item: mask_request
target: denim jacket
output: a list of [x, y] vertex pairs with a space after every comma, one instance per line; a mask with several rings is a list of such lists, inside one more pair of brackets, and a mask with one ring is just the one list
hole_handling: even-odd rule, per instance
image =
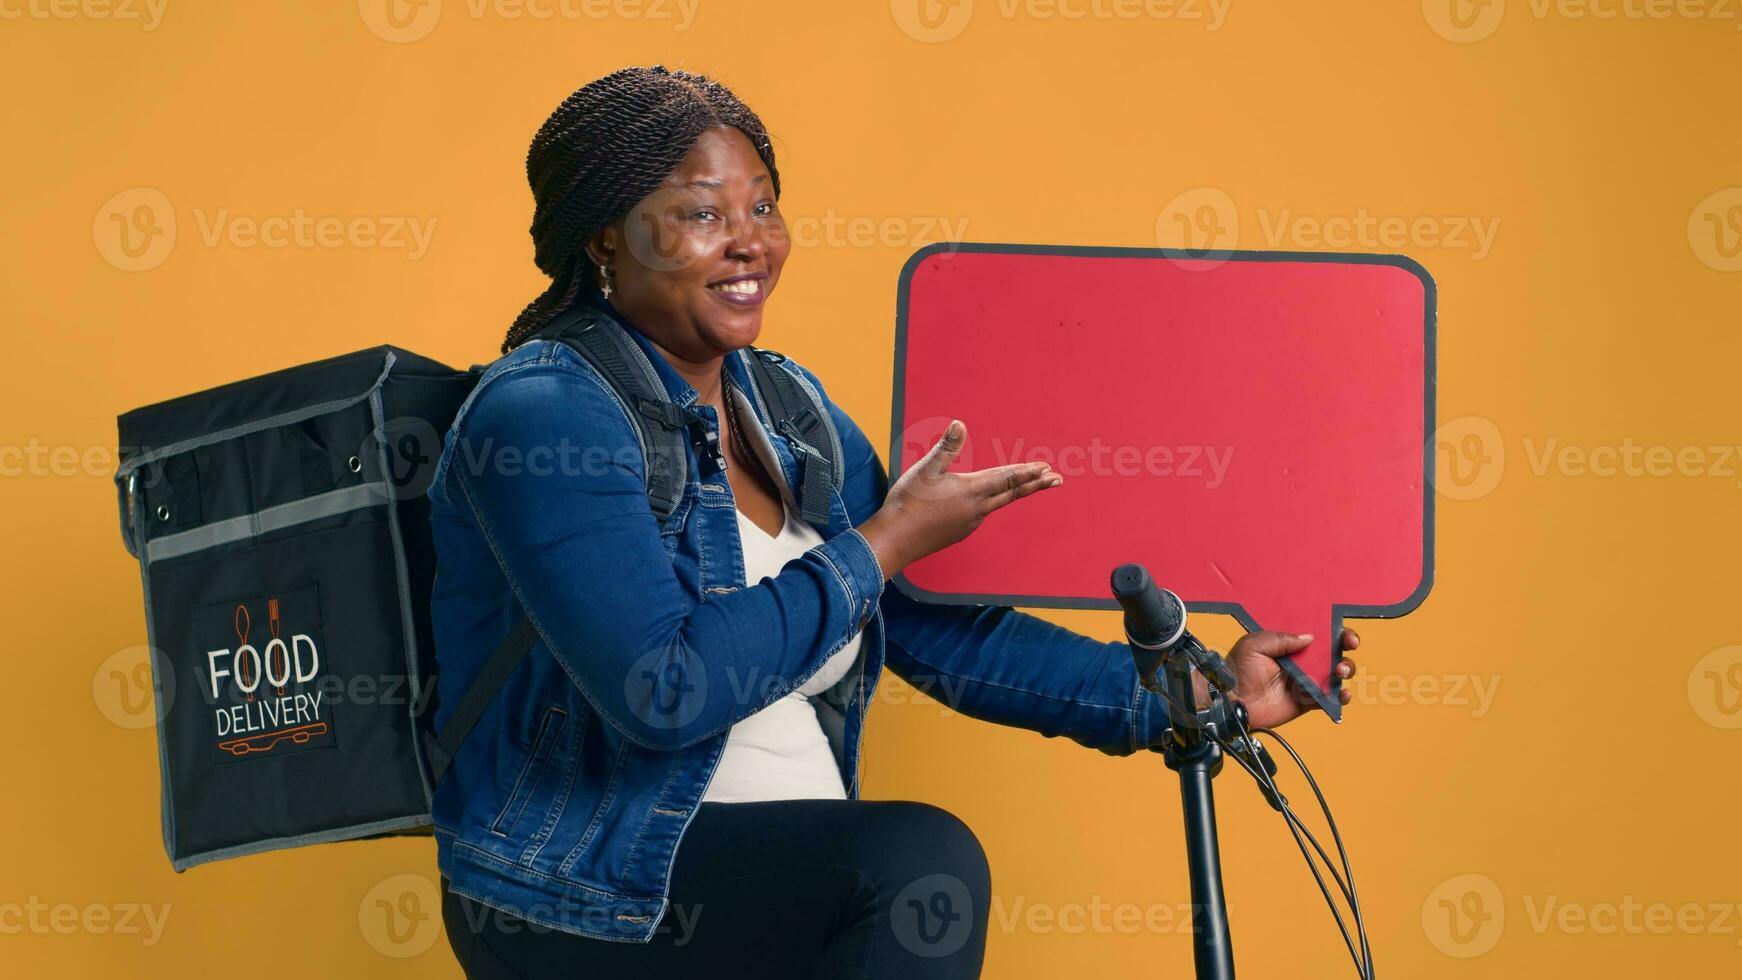
[[[968, 716], [1070, 739], [1109, 754], [1126, 755], [1159, 743], [1167, 724], [1165, 706], [1141, 687], [1125, 644], [1096, 641], [1009, 607], [923, 604], [890, 587], [859, 525], [877, 511], [887, 490], [886, 470], [859, 426], [827, 397], [820, 379], [790, 359], [780, 363], [821, 394], [838, 432], [845, 484], [832, 498], [821, 544], [786, 565], [777, 576], [746, 586], [731, 487], [724, 474], [700, 476], [693, 449], [683, 496], [662, 526], [648, 503], [639, 435], [616, 394], [579, 353], [560, 343], [534, 339], [488, 365], [451, 425], [428, 492], [438, 568], [432, 596], [432, 629], [439, 662], [437, 728], [524, 609], [540, 636], [460, 749], [432, 802], [439, 868], [459, 894], [563, 931], [618, 941], [649, 942], [665, 909], [674, 854], [716, 767], [731, 726], [800, 686], [862, 627], [861, 651], [854, 668], [814, 703], [851, 799], [860, 797], [860, 749], [866, 712], [884, 666], [923, 690], [949, 692], [951, 707]], [[779, 465], [786, 492], [799, 484], [798, 454], [774, 428], [742, 350], [724, 358], [725, 382], [747, 397]], [[694, 409], [718, 436], [720, 420], [642, 334], [628, 329], [677, 404]]]

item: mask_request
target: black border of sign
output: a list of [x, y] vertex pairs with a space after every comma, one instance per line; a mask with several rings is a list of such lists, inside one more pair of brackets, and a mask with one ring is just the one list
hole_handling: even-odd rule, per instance
[[[1402, 254], [1380, 254], [1251, 250], [1197, 250], [1133, 247], [945, 242], [918, 249], [904, 264], [898, 282], [889, 460], [890, 481], [904, 472], [903, 447], [906, 354], [911, 279], [919, 264], [937, 254], [977, 253], [1162, 259], [1198, 262], [1303, 262], [1393, 266], [1409, 272], [1421, 282], [1424, 290], [1423, 566], [1418, 586], [1411, 595], [1392, 605], [1332, 604], [1333, 661], [1331, 690], [1325, 693], [1289, 658], [1281, 662], [1290, 677], [1310, 693], [1333, 721], [1341, 723], [1340, 681], [1335, 668], [1343, 658], [1339, 640], [1344, 618], [1397, 618], [1417, 609], [1430, 592], [1434, 574], [1436, 389], [1437, 385], [1437, 284], [1422, 264]], [[944, 605], [1001, 605], [1067, 609], [1119, 609], [1114, 598], [1100, 599], [930, 592], [911, 583], [903, 570], [892, 581], [903, 593], [920, 602]], [[1230, 615], [1249, 631], [1262, 627], [1239, 603], [1187, 602], [1190, 611]]]

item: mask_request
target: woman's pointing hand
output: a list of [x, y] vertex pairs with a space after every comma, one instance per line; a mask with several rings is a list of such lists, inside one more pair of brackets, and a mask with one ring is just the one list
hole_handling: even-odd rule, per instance
[[955, 419], [919, 463], [908, 469], [890, 488], [879, 511], [857, 528], [872, 546], [887, 578], [892, 578], [907, 565], [969, 536], [989, 514], [1030, 494], [1061, 485], [1064, 479], [1045, 462], [1016, 463], [963, 473], [948, 472], [966, 442], [966, 425]]

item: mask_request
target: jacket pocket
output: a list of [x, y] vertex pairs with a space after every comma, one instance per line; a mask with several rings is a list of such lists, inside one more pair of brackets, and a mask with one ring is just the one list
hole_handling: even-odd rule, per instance
[[547, 777], [550, 761], [563, 735], [568, 719], [567, 712], [560, 707], [553, 705], [548, 707], [538, 727], [531, 750], [516, 779], [512, 790], [505, 804], [492, 823], [490, 829], [492, 833], [502, 837], [509, 837], [541, 785], [548, 781]]

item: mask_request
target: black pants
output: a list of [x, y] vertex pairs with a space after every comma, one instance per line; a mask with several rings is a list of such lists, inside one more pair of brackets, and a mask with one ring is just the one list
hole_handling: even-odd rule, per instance
[[530, 923], [450, 892], [442, 878], [444, 924], [451, 945], [469, 980], [560, 977], [591, 980], [684, 978], [782, 980], [789, 978], [859, 980], [969, 980], [980, 977], [989, 914], [990, 878], [984, 850], [964, 822], [939, 807], [909, 802], [802, 800], [700, 805], [678, 848], [671, 879], [670, 904], [650, 944], [597, 940]]

